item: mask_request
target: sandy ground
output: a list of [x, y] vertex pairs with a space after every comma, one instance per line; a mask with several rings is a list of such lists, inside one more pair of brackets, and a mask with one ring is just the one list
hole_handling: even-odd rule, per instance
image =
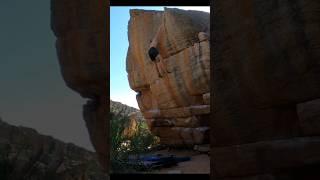
[[182, 157], [187, 156], [192, 158], [190, 159], [192, 160], [179, 163], [178, 164], [177, 166], [174, 166], [166, 168], [162, 168], [158, 170], [153, 171], [150, 173], [161, 174], [209, 174], [210, 172], [210, 156], [206, 154], [200, 153], [196, 151], [190, 150], [169, 150], [171, 151], [166, 150], [162, 150], [160, 151], [154, 152], [154, 154], [173, 155], [177, 156], [178, 157]]

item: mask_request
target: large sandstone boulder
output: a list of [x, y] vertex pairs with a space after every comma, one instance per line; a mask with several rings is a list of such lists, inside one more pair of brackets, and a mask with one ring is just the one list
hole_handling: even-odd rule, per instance
[[320, 51], [319, 47], [320, 41], [320, 17], [318, 13], [320, 9], [320, 2], [308, 0], [286, 1], [273, 1], [251, 0], [242, 1], [224, 0], [215, 0], [214, 5], [214, 12], [211, 16], [214, 20], [214, 29], [213, 34], [214, 38], [213, 47], [214, 51], [213, 90], [214, 107], [211, 136], [212, 142], [212, 155], [213, 179], [241, 179], [245, 180], [272, 179], [319, 179], [320, 157], [319, 151], [320, 143], [320, 132], [318, 118], [319, 111], [318, 102], [306, 102], [320, 97]]
[[62, 74], [67, 86], [81, 94], [83, 98], [90, 98], [83, 108], [83, 114], [90, 136], [92, 142], [99, 156], [102, 165], [107, 171], [108, 165], [108, 141], [107, 134], [109, 125], [107, 122], [107, 114], [108, 104], [107, 96], [109, 90], [108, 85], [108, 74], [109, 69], [107, 61], [107, 49], [106, 44], [108, 44], [106, 29], [106, 23], [108, 18], [106, 16], [106, 3], [102, 1], [82, 0], [84, 1], [72, 0], [67, 1], [61, 0], [51, 0], [51, 26], [53, 31], [57, 38], [56, 46]]
[[[174, 146], [190, 146], [205, 143], [208, 139], [210, 106], [209, 102], [210, 94], [210, 60], [209, 37], [210, 33], [209, 24], [209, 13], [198, 11], [188, 11], [177, 9], [171, 9], [167, 8], [163, 11], [131, 10], [128, 28], [129, 46], [127, 57], [127, 70], [130, 87], [137, 92], [137, 100], [141, 111], [150, 126], [151, 131], [156, 135], [160, 137], [161, 143]], [[155, 63], [151, 61], [148, 55], [150, 43], [153, 39], [157, 40], [158, 44], [157, 48], [162, 58], [164, 76], [160, 77], [156, 69]]]

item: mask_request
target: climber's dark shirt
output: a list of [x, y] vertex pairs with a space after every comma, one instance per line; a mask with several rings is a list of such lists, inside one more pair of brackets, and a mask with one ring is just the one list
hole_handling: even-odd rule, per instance
[[155, 61], [158, 54], [159, 54], [158, 50], [154, 47], [151, 47], [148, 52], [149, 56], [152, 61]]

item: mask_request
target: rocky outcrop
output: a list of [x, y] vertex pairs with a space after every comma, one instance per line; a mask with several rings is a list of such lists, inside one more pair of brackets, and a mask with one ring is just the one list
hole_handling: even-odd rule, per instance
[[212, 100], [214, 109], [211, 134], [212, 144], [212, 163], [213, 171], [211, 176], [215, 179], [239, 179], [243, 180], [278, 179], [319, 179], [320, 159], [319, 149], [320, 145], [320, 131], [318, 117], [319, 103], [313, 100], [320, 98], [320, 55], [319, 51], [320, 37], [320, 18], [318, 14], [320, 7], [320, 2], [308, 0], [302, 1], [272, 1], [248, 0], [237, 3], [231, 0], [215, 0], [214, 5], [214, 12], [211, 16], [214, 20], [213, 43], [214, 54], [213, 58], [214, 66], [212, 79], [214, 83]]
[[109, 107], [107, 97], [109, 89], [108, 80], [109, 69], [107, 61], [107, 49], [106, 44], [108, 44], [106, 29], [107, 15], [106, 16], [107, 5], [105, 1], [99, 1], [85, 0], [81, 1], [75, 0], [66, 1], [62, 0], [51, 0], [51, 26], [54, 33], [57, 38], [56, 45], [57, 52], [62, 74], [67, 86], [81, 94], [83, 98], [90, 98], [83, 108], [83, 115], [94, 147], [104, 168], [108, 170], [108, 141], [107, 134], [109, 125], [107, 122], [107, 111]]
[[123, 132], [123, 135], [126, 137], [130, 137], [134, 136], [135, 132], [137, 132], [138, 128], [138, 124], [139, 120], [137, 117], [137, 113], [131, 113], [129, 117], [129, 121], [127, 127], [126, 126]]
[[34, 130], [29, 128], [18, 126], [20, 127], [13, 126], [6, 123], [0, 119], [0, 179], [8, 179], [12, 180], [25, 179], [41, 179], [64, 180], [82, 180], [86, 179], [99, 180], [105, 180], [106, 176], [99, 163], [96, 154], [69, 143], [64, 143], [49, 136], [45, 136], [38, 133]]
[[145, 123], [145, 120], [141, 112], [137, 109], [121, 103], [119, 102], [114, 101], [110, 100], [110, 113], [111, 113], [117, 117], [121, 117], [128, 118], [128, 124], [126, 124], [123, 134], [126, 136], [132, 136], [136, 131], [138, 127], [138, 123]]
[[[127, 55], [127, 69], [130, 86], [133, 90], [137, 92], [137, 100], [141, 111], [150, 126], [153, 133], [160, 137], [162, 144], [174, 146], [190, 146], [207, 142], [208, 140], [210, 105], [210, 87], [209, 85], [210, 77], [209, 22], [209, 14], [204, 12], [196, 11], [189, 11], [167, 8], [163, 11], [130, 10], [130, 16], [131, 16], [128, 27], [129, 47]], [[150, 44], [156, 42], [161, 59], [160, 62], [152, 61], [148, 55]]]

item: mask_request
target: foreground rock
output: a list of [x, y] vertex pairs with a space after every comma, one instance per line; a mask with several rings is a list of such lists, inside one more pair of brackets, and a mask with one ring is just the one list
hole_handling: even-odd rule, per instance
[[108, 107], [108, 102], [107, 97], [109, 88], [108, 85], [108, 74], [109, 69], [107, 61], [106, 44], [108, 45], [107, 34], [105, 31], [107, 18], [106, 11], [107, 4], [103, 1], [82, 0], [84, 1], [72, 0], [67, 1], [61, 0], [51, 0], [51, 26], [54, 33], [57, 38], [56, 47], [62, 74], [67, 86], [81, 94], [81, 96], [89, 99], [83, 108], [83, 114], [90, 136], [91, 141], [106, 172], [108, 168], [108, 140], [107, 135], [109, 123], [107, 123]]
[[320, 179], [320, 149], [319, 103], [316, 99], [320, 99], [320, 51], [319, 47], [320, 41], [320, 18], [318, 14], [320, 7], [320, 2], [308, 0], [302, 1], [270, 1], [250, 0], [237, 3], [231, 0], [214, 0], [215, 11], [212, 15], [215, 22], [213, 34], [215, 38], [214, 55], [214, 83], [213, 91], [214, 107], [211, 136], [212, 140], [212, 155], [213, 179], [241, 180]]
[[40, 179], [63, 180], [82, 180], [86, 179], [99, 180], [105, 180], [107, 177], [99, 163], [96, 154], [95, 154], [84, 149], [71, 144], [64, 143], [49, 136], [45, 136], [38, 133], [34, 130], [29, 128], [12, 126], [4, 122], [0, 119], [0, 179]]
[[[128, 27], [129, 47], [127, 57], [127, 70], [130, 87], [137, 92], [137, 100], [141, 111], [147, 121], [152, 132], [156, 135], [160, 137], [162, 144], [173, 146], [191, 146], [208, 142], [209, 130], [209, 125], [210, 103], [208, 99], [210, 99], [210, 77], [209, 22], [209, 14], [204, 12], [196, 11], [187, 11], [176, 9], [170, 9], [166, 8], [165, 11], [156, 11], [134, 10], [130, 11], [130, 19]], [[148, 55], [148, 51], [150, 47], [150, 43], [154, 38], [158, 43], [157, 48], [162, 58], [159, 72], [158, 72], [156, 63], [151, 61]]]

